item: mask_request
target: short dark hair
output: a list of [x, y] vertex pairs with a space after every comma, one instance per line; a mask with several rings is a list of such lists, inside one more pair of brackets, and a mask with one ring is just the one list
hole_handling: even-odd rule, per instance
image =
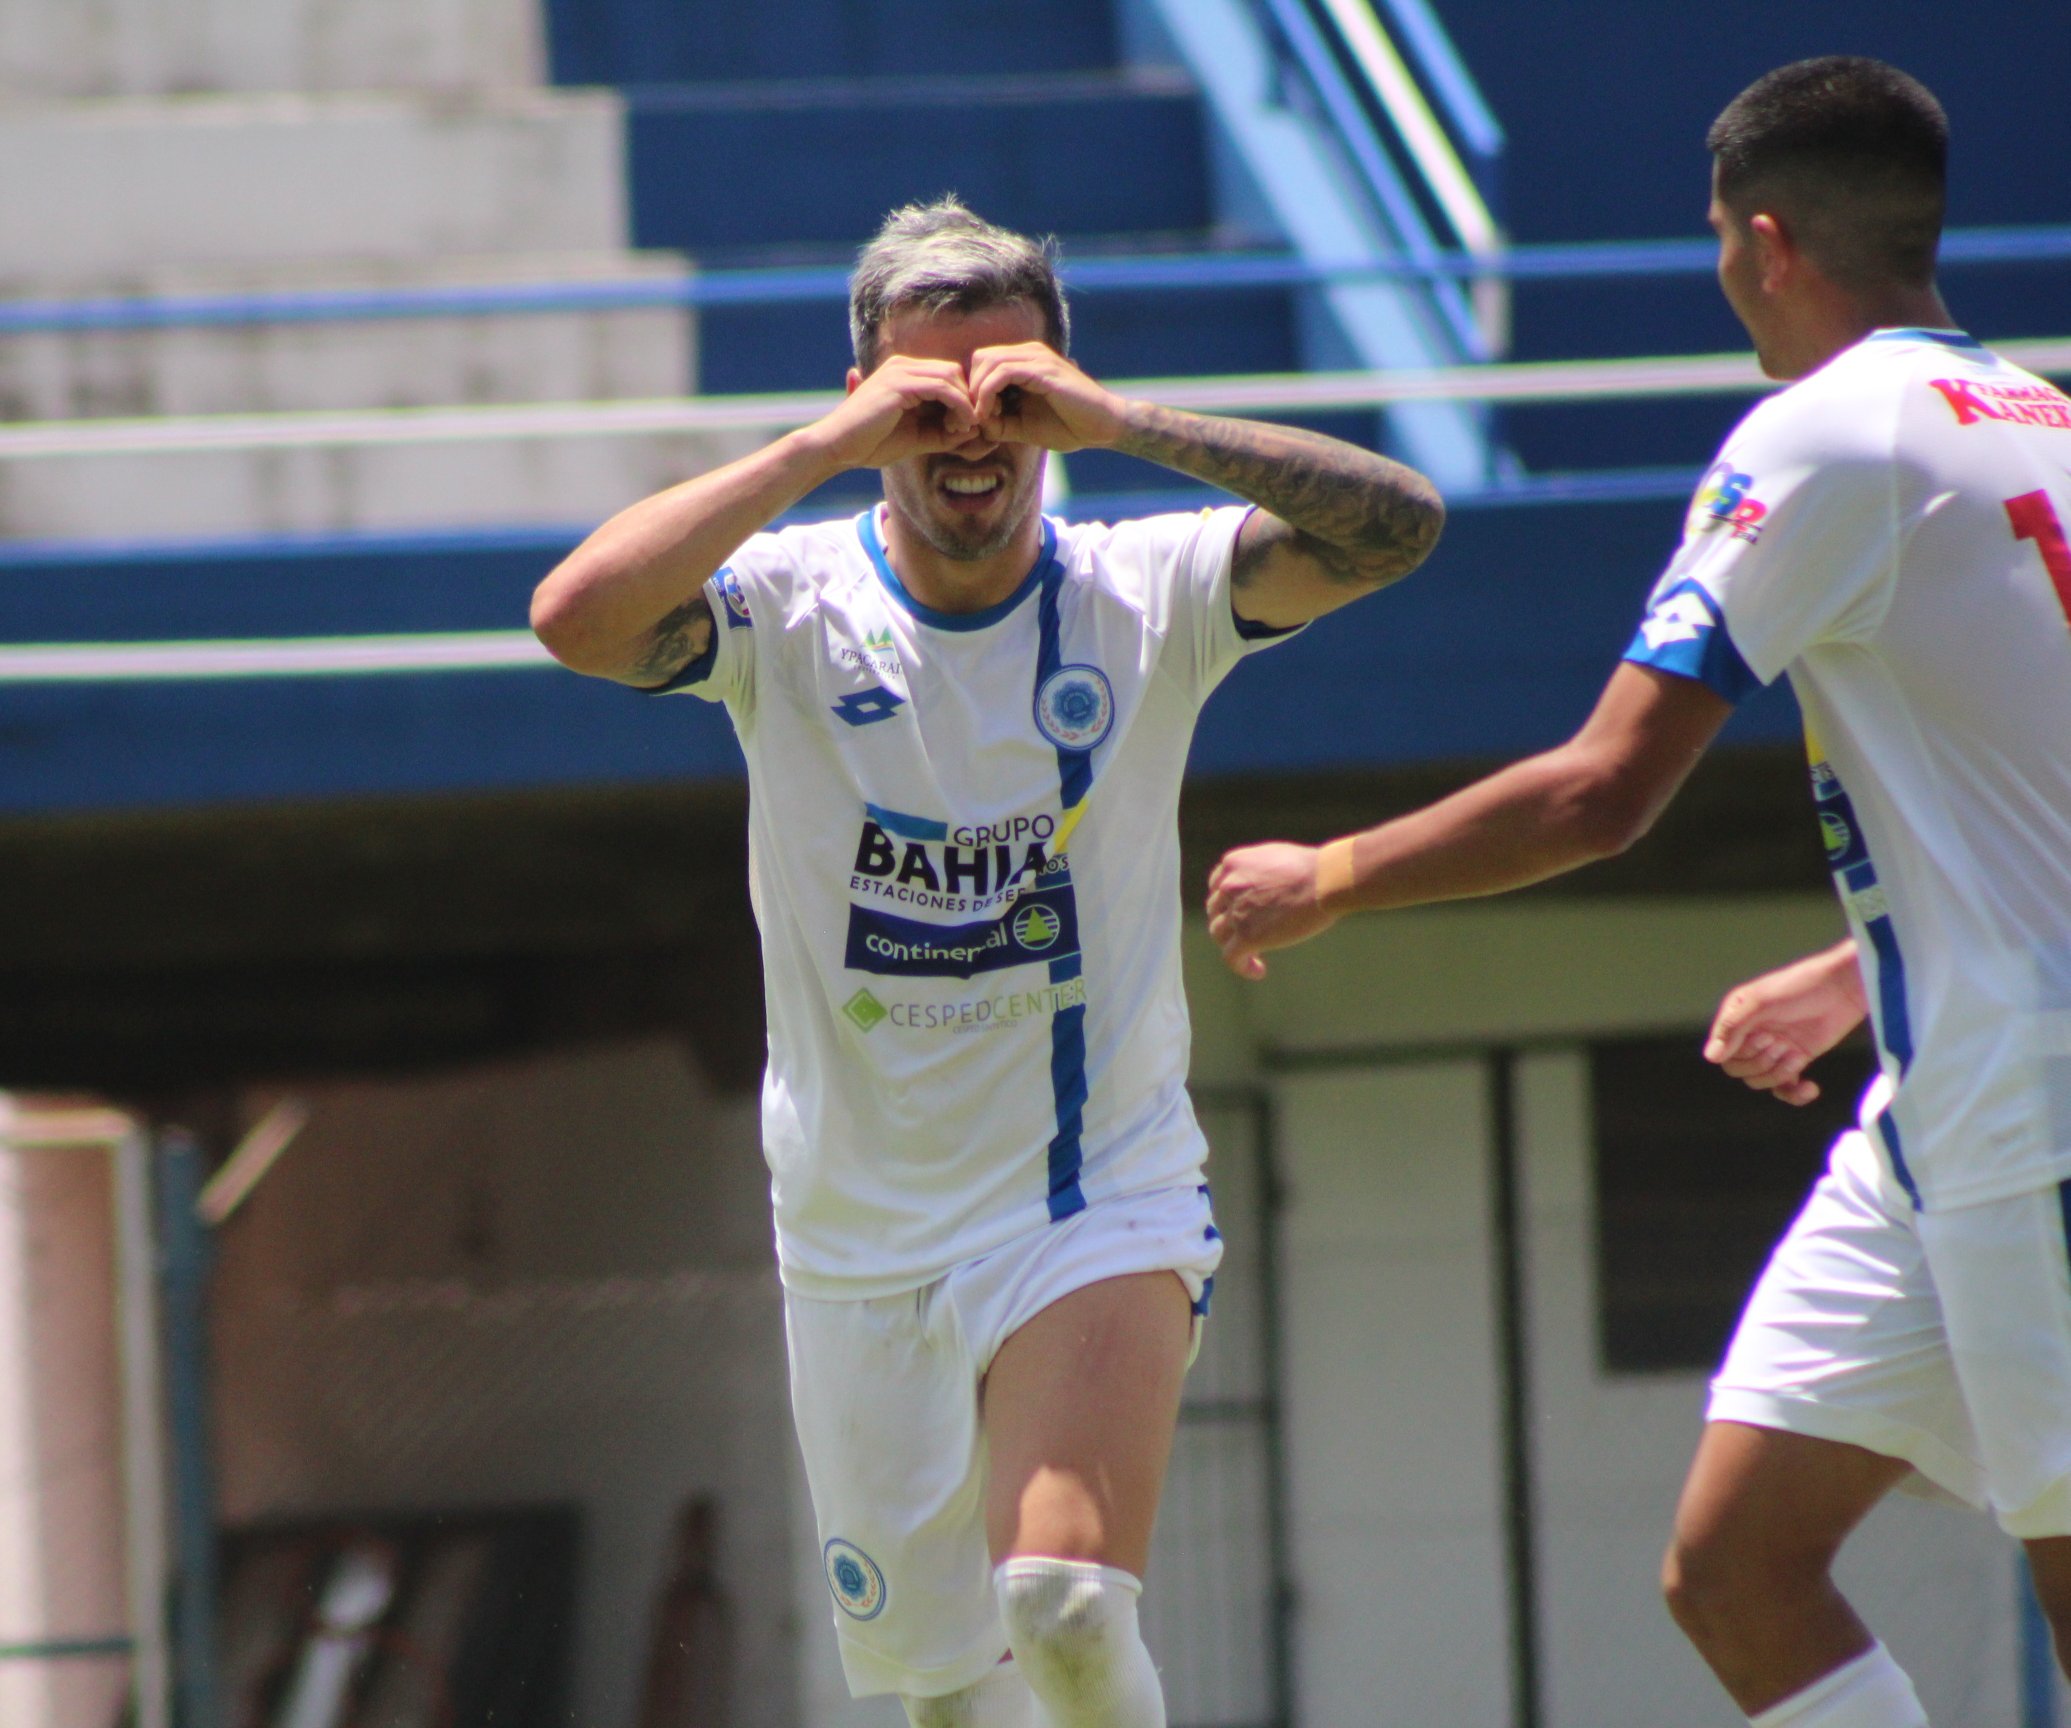
[[1918, 80], [1879, 60], [1855, 56], [1827, 56], [1786, 65], [1756, 80], [1727, 106], [1710, 128], [1705, 142], [1715, 158], [1719, 199], [1744, 218], [1760, 203], [1773, 204], [1813, 262], [1842, 287], [1864, 289], [1895, 282], [1917, 287], [1931, 283], [1945, 206], [1948, 124], [1939, 102]]
[[898, 311], [916, 306], [931, 312], [954, 311], [966, 314], [1025, 300], [1043, 316], [1047, 341], [1061, 353], [1069, 353], [1069, 314], [1058, 278], [1055, 242], [1038, 242], [979, 218], [951, 193], [929, 203], [910, 204], [892, 212], [873, 239], [862, 250], [850, 284], [850, 328], [856, 365], [864, 374], [875, 368], [882, 325]]

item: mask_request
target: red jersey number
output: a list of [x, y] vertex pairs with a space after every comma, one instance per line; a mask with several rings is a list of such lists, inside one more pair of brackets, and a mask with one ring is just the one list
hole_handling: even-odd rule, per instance
[[2017, 539], [2034, 541], [2067, 618], [2071, 623], [2071, 543], [2067, 543], [2065, 529], [2046, 491], [2037, 490], [2005, 501], [2004, 506]]

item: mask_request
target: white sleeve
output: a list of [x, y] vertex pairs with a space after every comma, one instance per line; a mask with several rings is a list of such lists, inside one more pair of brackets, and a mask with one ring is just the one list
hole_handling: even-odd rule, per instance
[[1885, 403], [1841, 396], [1800, 405], [1781, 397], [1757, 410], [1730, 438], [1693, 498], [1681, 549], [1651, 595], [1647, 615], [1624, 658], [1704, 682], [1734, 703], [1774, 679], [1807, 650], [1821, 644], [1861, 640], [1876, 630], [1887, 610], [1907, 528], [1903, 476], [1893, 454], [1894, 415]]
[[1197, 704], [1205, 700], [1226, 673], [1246, 654], [1296, 632], [1248, 624], [1236, 617], [1231, 600], [1231, 574], [1237, 534], [1252, 511], [1250, 506], [1224, 506], [1187, 514], [1165, 514], [1123, 522], [1109, 531], [1106, 562], [1113, 579], [1140, 605], [1153, 631], [1161, 637], [1160, 667], [1188, 690]]

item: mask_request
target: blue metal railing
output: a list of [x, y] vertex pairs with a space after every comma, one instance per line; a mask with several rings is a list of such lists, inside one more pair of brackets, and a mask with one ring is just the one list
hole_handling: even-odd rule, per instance
[[1456, 282], [1428, 268], [1447, 250], [1434, 231], [1417, 194], [1393, 158], [1374, 117], [1375, 93], [1360, 91], [1349, 77], [1332, 38], [1318, 19], [1311, 0], [1264, 0], [1264, 7], [1313, 101], [1318, 105], [1373, 204], [1375, 214], [1405, 262], [1421, 267], [1410, 277], [1429, 284], [1428, 305], [1446, 331], [1452, 353], [1461, 359], [1490, 357], [1472, 303]]
[[[658, 275], [627, 281], [234, 293], [0, 301], [0, 336], [494, 316], [846, 302], [849, 276], [845, 266], [809, 266]], [[1367, 281], [1458, 281], [1487, 276], [1519, 281], [1646, 279], [1709, 275], [1715, 268], [1716, 242], [1694, 238], [1517, 245], [1492, 259], [1435, 247], [1415, 257], [1373, 258], [1323, 265], [1282, 253], [1180, 254], [1087, 260], [1066, 264], [1065, 284], [1076, 292], [1125, 293], [1203, 292], [1243, 288], [1318, 287]], [[1945, 236], [1940, 259], [1945, 267], [2019, 266], [2071, 261], [2071, 224], [1955, 230]]]

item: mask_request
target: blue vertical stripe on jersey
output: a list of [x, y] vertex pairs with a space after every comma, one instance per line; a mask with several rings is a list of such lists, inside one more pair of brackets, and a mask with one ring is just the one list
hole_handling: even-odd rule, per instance
[[[1878, 996], [1875, 1026], [1879, 1046], [1903, 1078], [1914, 1056], [1903, 954], [1888, 908], [1872, 916], [1862, 912], [1863, 899], [1880, 886], [1867, 840], [1848, 793], [1830, 763], [1816, 758], [1812, 765], [1813, 791], [1829, 862], [1844, 900], [1855, 910], [1876, 959]], [[1875, 1124], [1888, 1152], [1894, 1175], [1918, 1211], [1922, 1205], [1920, 1193], [1907, 1165], [1896, 1120], [1888, 1105]]]
[[[1057, 1128], [1048, 1148], [1048, 1211], [1053, 1222], [1074, 1215], [1087, 1205], [1081, 1186], [1083, 1113], [1088, 1093], [1086, 1073], [1085, 1005], [1081, 1003], [1053, 1014], [1051, 1071]], [[1065, 570], [1055, 555], [1054, 537], [1046, 533], [1038, 612], [1039, 640], [1034, 690], [1061, 667], [1060, 598]], [[1091, 783], [1090, 753], [1056, 750], [1063, 809], [1068, 813], [1084, 798]], [[1050, 975], [1053, 985], [1082, 976], [1082, 957], [1076, 953], [1051, 962]]]
[[[1903, 1075], [1913, 1059], [1914, 1049], [1906, 992], [1904, 961], [1894, 926], [1888, 912], [1863, 921], [1878, 963], [1879, 1027], [1884, 1047]], [[1873, 867], [1865, 864], [1850, 871], [1844, 879], [1855, 892], [1876, 885]]]
[[1875, 1125], [1888, 1153], [1894, 1175], [1917, 1211], [1922, 1209], [1921, 1197], [1905, 1157], [1898, 1127], [1888, 1104], [1875, 1120]]
[[2067, 1257], [2071, 1257], [2071, 1180], [2058, 1184], [2060, 1208], [2064, 1223]]

